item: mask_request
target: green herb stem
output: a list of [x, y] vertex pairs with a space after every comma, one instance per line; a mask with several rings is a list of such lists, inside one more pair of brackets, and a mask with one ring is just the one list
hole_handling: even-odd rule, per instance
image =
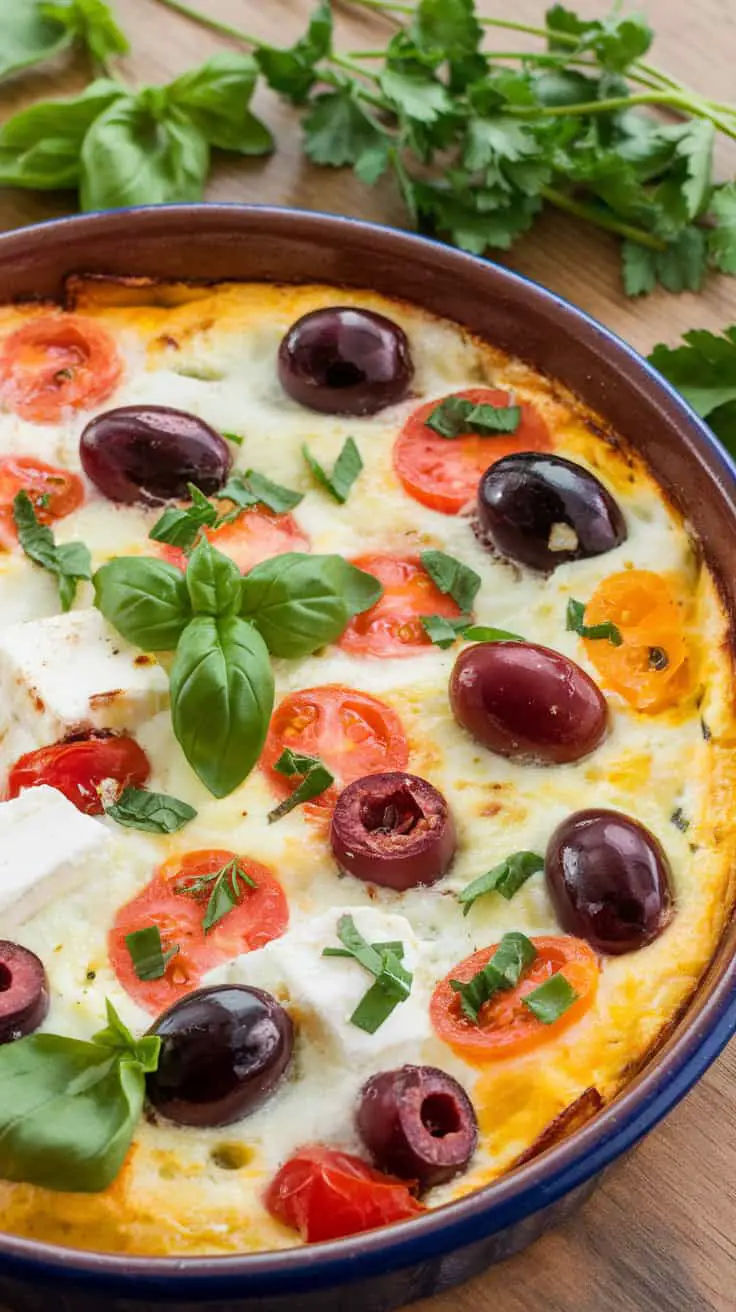
[[156, 0], [159, 4], [212, 31], [250, 45], [262, 45], [263, 41], [251, 36], [244, 31], [222, 20], [213, 17], [185, 3], [181, 0]]
[[[545, 116], [557, 117], [589, 115], [627, 109], [639, 105], [660, 105], [673, 108], [694, 116], [708, 119], [725, 134], [736, 140], [736, 125], [726, 124], [716, 115], [711, 112], [711, 107], [704, 102], [694, 100], [679, 92], [661, 91], [649, 92], [649, 91], [626, 96], [614, 97], [604, 100], [583, 102], [569, 105], [546, 106], [544, 110]], [[508, 106], [508, 112], [516, 117], [528, 118], [538, 116], [540, 112], [539, 106]]]
[[606, 231], [613, 233], [654, 251], [662, 251], [666, 249], [666, 244], [651, 233], [603, 213], [594, 206], [588, 205], [549, 186], [543, 186], [540, 190], [540, 195], [551, 205], [575, 217], [583, 220]]

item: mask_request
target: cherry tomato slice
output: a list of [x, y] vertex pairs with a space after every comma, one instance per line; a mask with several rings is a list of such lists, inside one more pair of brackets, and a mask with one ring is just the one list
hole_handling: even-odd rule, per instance
[[[218, 550], [232, 559], [244, 574], [265, 559], [287, 552], [305, 552], [310, 550], [311, 542], [290, 513], [276, 514], [261, 504], [246, 509], [233, 521], [217, 529], [205, 529], [205, 535]], [[182, 569], [186, 569], [187, 557], [179, 548], [162, 544], [161, 553], [168, 562]], [[229, 503], [223, 502], [223, 507]]]
[[[589, 1009], [595, 997], [599, 974], [598, 958], [590, 946], [582, 940], [569, 936], [531, 938], [537, 954], [516, 987], [496, 993], [480, 1010], [478, 1024], [472, 1023], [461, 1010], [458, 994], [451, 987], [451, 979], [466, 983], [485, 966], [497, 949], [497, 944], [479, 950], [454, 967], [436, 986], [430, 1004], [430, 1017], [437, 1035], [467, 1060], [482, 1063], [526, 1052], [555, 1037], [574, 1023]], [[578, 995], [577, 1000], [554, 1022], [547, 1024], [541, 1022], [521, 1000], [557, 972], [562, 973]]]
[[322, 1242], [385, 1226], [420, 1214], [426, 1209], [412, 1196], [406, 1183], [373, 1168], [356, 1156], [318, 1145], [310, 1145], [300, 1150], [280, 1168], [267, 1190], [265, 1204], [270, 1214], [287, 1226], [297, 1231], [306, 1243]]
[[408, 745], [400, 719], [394, 711], [382, 701], [366, 693], [338, 685], [326, 685], [296, 692], [284, 698], [274, 713], [261, 760], [262, 766], [278, 794], [284, 798], [294, 791], [300, 781], [298, 777], [286, 778], [273, 768], [286, 747], [298, 753], [319, 758], [335, 777], [335, 784], [308, 805], [308, 813], [324, 813], [333, 807], [339, 793], [348, 783], [367, 774], [406, 769], [408, 761]]
[[91, 733], [30, 752], [20, 757], [10, 769], [6, 794], [8, 800], [17, 797], [22, 790], [39, 785], [47, 785], [58, 790], [81, 811], [90, 815], [102, 814], [105, 808], [128, 786], [142, 787], [150, 775], [150, 766], [146, 753], [132, 737]]
[[[476, 498], [478, 484], [483, 473], [500, 458], [512, 453], [550, 449], [552, 441], [548, 428], [539, 413], [529, 404], [521, 405], [521, 419], [517, 432], [486, 437], [470, 434], [453, 439], [443, 439], [424, 423], [443, 398], [437, 398], [418, 408], [407, 420], [395, 443], [393, 458], [395, 471], [409, 495], [422, 504], [448, 515], [457, 514]], [[499, 389], [471, 388], [453, 394], [477, 404], [510, 405], [512, 400], [507, 392]]]
[[367, 611], [355, 616], [348, 625], [338, 645], [356, 655], [398, 656], [414, 656], [419, 648], [432, 646], [418, 616], [437, 614], [449, 619], [460, 615], [460, 609], [449, 595], [441, 593], [417, 558], [375, 554], [362, 556], [351, 562], [357, 567], [377, 577], [384, 587], [383, 597]]
[[53, 423], [62, 418], [65, 409], [89, 409], [109, 397], [119, 382], [123, 366], [114, 341], [106, 329], [93, 320], [76, 315], [59, 313], [33, 319], [6, 337], [0, 352], [0, 397], [6, 408], [31, 422]]
[[84, 502], [84, 489], [82, 481], [77, 475], [66, 470], [28, 457], [18, 456], [0, 457], [0, 544], [11, 548], [18, 539], [13, 516], [13, 501], [19, 490], [25, 490], [33, 503], [37, 517], [43, 523], [50, 523], [66, 516], [78, 508]]
[[[145, 888], [118, 911], [109, 938], [109, 951], [112, 967], [125, 990], [145, 1009], [156, 1015], [198, 986], [204, 973], [240, 954], [261, 947], [284, 933], [289, 919], [287, 899], [278, 881], [266, 866], [228, 850], [207, 850], [179, 854], [165, 861]], [[236, 859], [241, 870], [255, 882], [255, 888], [238, 884], [239, 903], [205, 934], [203, 926], [213, 883], [195, 895], [188, 891], [195, 881], [219, 871]], [[164, 952], [177, 944], [180, 950], [170, 961], [162, 978], [145, 982], [137, 977], [125, 940], [127, 934], [151, 925], [159, 926]]]
[[631, 706], [640, 711], [657, 712], [675, 704], [687, 691], [690, 680], [687, 646], [684, 635], [685, 616], [683, 607], [676, 599], [665, 578], [655, 572], [643, 570], [626, 570], [604, 579], [585, 608], [585, 624], [590, 626], [609, 621], [618, 626], [623, 642], [618, 647], [604, 639], [586, 639], [584, 643], [586, 654], [599, 671], [606, 685], [620, 694]]

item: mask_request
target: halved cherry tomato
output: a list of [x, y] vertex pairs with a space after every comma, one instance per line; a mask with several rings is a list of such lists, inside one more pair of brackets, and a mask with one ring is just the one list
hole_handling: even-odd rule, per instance
[[636, 710], [655, 712], [674, 704], [687, 690], [689, 682], [688, 652], [684, 634], [684, 606], [678, 602], [665, 578], [655, 572], [643, 570], [626, 570], [604, 579], [587, 604], [584, 618], [586, 627], [609, 621], [616, 625], [624, 642], [617, 647], [605, 639], [585, 639], [586, 654], [599, 671], [606, 685], [616, 691]]
[[375, 554], [361, 556], [351, 563], [378, 578], [384, 589], [383, 595], [372, 608], [352, 618], [337, 645], [355, 654], [391, 656], [415, 655], [418, 648], [432, 645], [419, 620], [419, 616], [436, 614], [452, 619], [460, 615], [460, 609], [449, 595], [441, 593], [417, 558]]
[[300, 781], [299, 777], [286, 778], [273, 768], [286, 747], [297, 753], [320, 758], [335, 777], [335, 784], [308, 804], [309, 809], [323, 814], [334, 805], [340, 791], [349, 783], [367, 774], [405, 769], [408, 762], [408, 745], [400, 719], [394, 711], [382, 701], [366, 693], [338, 685], [326, 685], [296, 692], [287, 696], [275, 710], [262, 756], [261, 763], [276, 791], [284, 798], [294, 791]]
[[105, 808], [128, 786], [142, 787], [150, 775], [150, 765], [145, 752], [132, 737], [92, 732], [27, 753], [20, 757], [10, 769], [6, 795], [8, 799], [16, 798], [22, 790], [39, 785], [47, 785], [58, 790], [81, 811], [90, 815], [102, 814]]
[[319, 1145], [310, 1145], [300, 1150], [281, 1167], [268, 1188], [265, 1199], [266, 1208], [273, 1217], [298, 1232], [305, 1242], [324, 1242], [384, 1226], [421, 1214], [425, 1209], [412, 1195], [406, 1183], [373, 1168], [355, 1156]]
[[111, 395], [121, 377], [123, 365], [114, 341], [107, 330], [93, 320], [76, 315], [60, 313], [32, 319], [7, 337], [0, 352], [0, 397], [5, 407], [27, 420], [40, 423], [53, 423], [59, 420], [66, 408], [85, 409], [95, 406]]
[[[467, 1059], [481, 1063], [525, 1052], [558, 1035], [581, 1017], [593, 1002], [597, 988], [599, 973], [598, 957], [585, 941], [569, 936], [532, 938], [537, 955], [515, 988], [497, 992], [480, 1010], [478, 1024], [474, 1024], [462, 1012], [458, 995], [451, 987], [451, 979], [466, 983], [485, 966], [497, 949], [497, 944], [477, 951], [456, 966], [435, 988], [430, 1004], [430, 1017], [437, 1035]], [[562, 973], [578, 995], [577, 999], [555, 1022], [544, 1024], [522, 1002], [523, 998], [557, 972]]]
[[[205, 535], [218, 550], [232, 559], [244, 574], [262, 561], [285, 552], [305, 552], [310, 550], [311, 542], [290, 513], [277, 514], [260, 504], [246, 509], [233, 521], [217, 529], [205, 529]], [[168, 562], [185, 570], [187, 562], [187, 556], [179, 548], [162, 544], [161, 553]]]
[[[394, 468], [406, 491], [420, 503], [446, 514], [456, 514], [475, 499], [481, 475], [499, 459], [511, 453], [549, 449], [552, 444], [550, 433], [540, 414], [529, 404], [521, 405], [521, 420], [516, 432], [485, 437], [470, 434], [453, 439], [444, 439], [426, 425], [426, 420], [443, 398], [437, 398], [419, 407], [407, 420], [394, 446]], [[511, 398], [505, 390], [473, 387], [453, 394], [477, 404], [511, 405]]]
[[[157, 1014], [197, 986], [205, 972], [238, 955], [261, 947], [284, 933], [289, 919], [288, 904], [282, 887], [266, 866], [227, 850], [202, 850], [174, 856], [162, 864], [145, 888], [118, 911], [109, 938], [109, 951], [112, 967], [125, 990], [146, 1010]], [[239, 903], [205, 934], [203, 924], [213, 882], [194, 895], [189, 889], [199, 879], [219, 871], [236, 859], [241, 870], [256, 883], [255, 889], [238, 883]], [[127, 934], [151, 925], [159, 926], [164, 952], [177, 945], [179, 949], [159, 980], [143, 981], [137, 977], [125, 940]]]
[[37, 517], [43, 523], [50, 523], [72, 513], [84, 502], [84, 489], [82, 481], [76, 474], [29, 457], [17, 456], [0, 457], [0, 544], [11, 548], [18, 539], [13, 516], [13, 501], [18, 491], [25, 490], [33, 503]]

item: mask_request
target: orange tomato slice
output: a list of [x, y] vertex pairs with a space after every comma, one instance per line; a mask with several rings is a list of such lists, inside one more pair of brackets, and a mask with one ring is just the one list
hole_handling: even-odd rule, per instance
[[656, 712], [671, 706], [687, 691], [689, 680], [688, 650], [684, 634], [684, 608], [674, 595], [666, 579], [654, 571], [626, 570], [604, 579], [585, 608], [585, 625], [595, 625], [609, 621], [617, 626], [623, 640], [619, 647], [606, 640], [584, 639], [585, 652], [601, 675], [606, 685], [617, 692], [634, 708], [641, 711]]

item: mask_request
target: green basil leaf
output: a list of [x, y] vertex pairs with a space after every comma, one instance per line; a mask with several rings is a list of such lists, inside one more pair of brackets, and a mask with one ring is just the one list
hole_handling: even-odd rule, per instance
[[212, 146], [250, 156], [267, 154], [274, 149], [272, 132], [247, 108], [256, 83], [258, 68], [255, 60], [251, 55], [234, 51], [223, 51], [216, 54], [200, 67], [184, 74], [167, 87], [168, 100], [185, 112], [188, 119]]
[[90, 1043], [51, 1034], [36, 1034], [0, 1047], [0, 1178], [67, 1192], [98, 1192], [108, 1187], [120, 1172], [143, 1108], [146, 1073], [155, 1069], [160, 1045], [147, 1039], [127, 1046], [125, 1030], [108, 1002], [108, 1027]]
[[452, 439], [469, 434], [481, 436], [515, 433], [519, 426], [521, 418], [521, 410], [519, 406], [496, 406], [488, 403], [478, 404], [459, 396], [449, 396], [437, 405], [425, 421], [426, 426], [443, 438]]
[[273, 706], [274, 680], [266, 646], [255, 627], [236, 617], [219, 618], [199, 614], [188, 624], [179, 642], [170, 675], [173, 729], [189, 763], [212, 794], [217, 797], [226, 796], [240, 784], [257, 762], [263, 747]]
[[0, 12], [0, 78], [54, 56], [71, 43], [72, 35], [64, 26], [46, 17], [38, 6], [30, 0], [8, 0]]
[[244, 437], [234, 432], [221, 430], [221, 435], [227, 440], [238, 446], [242, 446], [244, 441]]
[[91, 579], [92, 575], [90, 551], [84, 543], [77, 541], [56, 546], [52, 529], [38, 521], [33, 503], [25, 490], [20, 490], [13, 500], [13, 514], [20, 546], [30, 559], [56, 576], [63, 611], [67, 612], [73, 603], [79, 581]]
[[273, 655], [294, 658], [305, 656], [340, 637], [351, 617], [374, 604], [382, 594], [382, 587], [374, 577], [350, 565], [341, 557], [294, 553], [285, 553], [256, 565], [243, 580], [241, 613], [255, 624]]
[[510, 631], [489, 626], [469, 624], [463, 631], [463, 636], [466, 640], [476, 642], [504, 642], [508, 641], [521, 642], [527, 641], [522, 636]]
[[594, 640], [607, 640], [614, 646], [622, 645], [623, 639], [617, 626], [609, 621], [590, 626], [584, 623], [585, 604], [569, 597], [566, 612], [566, 630], [578, 633], [581, 637]]
[[173, 650], [192, 615], [191, 605], [184, 575], [176, 567], [156, 558], [142, 557], [117, 557], [100, 567], [94, 575], [95, 603], [105, 617], [126, 640], [148, 652]]
[[432, 615], [423, 615], [418, 618], [431, 641], [442, 649], [446, 649], [453, 645], [459, 637], [464, 635], [469, 622], [467, 616], [462, 616], [455, 618], [449, 618], [436, 614]]
[[40, 9], [42, 16], [48, 20], [63, 24], [71, 37], [83, 45], [98, 62], [104, 63], [110, 56], [128, 53], [130, 47], [125, 35], [115, 21], [109, 5], [103, 0], [41, 0]]
[[437, 550], [428, 550], [420, 553], [421, 563], [436, 585], [443, 594], [449, 594], [459, 607], [466, 612], [471, 611], [476, 596], [481, 584], [480, 576], [473, 570], [452, 556]]
[[481, 1008], [496, 992], [516, 986], [527, 966], [533, 962], [537, 954], [533, 944], [526, 936], [517, 931], [504, 934], [496, 951], [484, 967], [467, 982], [451, 980], [451, 987], [459, 994], [461, 1007], [464, 1014], [472, 1023], [477, 1024]]
[[357, 928], [351, 915], [344, 915], [338, 920], [337, 935], [346, 950], [327, 948], [323, 950], [322, 956], [346, 956], [354, 958], [360, 965], [375, 977], [375, 981], [358, 1004], [350, 1018], [350, 1022], [368, 1033], [375, 1033], [397, 1006], [410, 995], [413, 976], [402, 964], [404, 952], [403, 944], [386, 943], [370, 945]]
[[260, 502], [276, 513], [289, 512], [303, 500], [303, 495], [274, 482], [250, 468], [245, 474], [233, 474], [218, 494], [218, 498], [229, 499], [244, 509]]
[[525, 995], [522, 1002], [541, 1022], [548, 1025], [558, 1020], [573, 1004], [579, 996], [561, 971], [557, 972], [534, 990]]
[[90, 84], [76, 99], [40, 102], [12, 116], [0, 127], [0, 184], [37, 189], [55, 189], [77, 186], [80, 174], [80, 154], [85, 136], [92, 123], [117, 99], [124, 95], [123, 88], [108, 79], [100, 79]]
[[128, 786], [123, 791], [117, 801], [105, 809], [105, 814], [123, 826], [160, 834], [176, 832], [196, 816], [197, 812], [192, 806], [181, 800], [169, 795]]
[[190, 558], [186, 572], [186, 582], [192, 609], [195, 615], [201, 614], [222, 617], [236, 613], [241, 601], [242, 575], [233, 561], [215, 549], [206, 538], [201, 538]]
[[544, 858], [533, 852], [523, 850], [512, 854], [486, 873], [473, 881], [458, 894], [458, 900], [463, 907], [463, 914], [467, 915], [475, 901], [480, 897], [493, 891], [497, 891], [509, 901], [531, 876], [544, 869]]
[[330, 475], [311, 453], [306, 445], [302, 445], [302, 452], [307, 463], [316, 480], [339, 504], [346, 503], [351, 487], [364, 467], [357, 445], [352, 437], [347, 437]]
[[166, 107], [165, 95], [162, 88], [148, 88], [137, 95], [120, 98], [98, 117], [85, 136], [81, 152], [80, 201], [83, 210], [101, 210], [121, 207], [201, 200], [209, 165], [209, 146], [202, 134], [176, 106]]
[[324, 792], [334, 781], [334, 776], [318, 758], [296, 753], [287, 747], [276, 762], [273, 768], [288, 778], [302, 776], [301, 781], [293, 792], [278, 805], [268, 813], [268, 823], [273, 823], [298, 806]]
[[120, 1055], [131, 1057], [140, 1063], [145, 1072], [152, 1073], [157, 1069], [161, 1043], [159, 1035], [144, 1035], [141, 1039], [137, 1039], [119, 1017], [110, 1001], [106, 998], [106, 1013], [107, 1025], [93, 1035], [93, 1043], [111, 1049]]
[[126, 947], [130, 956], [134, 971], [138, 979], [146, 982], [163, 978], [168, 964], [179, 952], [179, 945], [175, 944], [164, 952], [159, 925], [150, 925], [128, 934], [125, 938]]
[[156, 541], [161, 541], [177, 547], [186, 552], [190, 550], [203, 527], [212, 527], [217, 524], [219, 517], [217, 508], [195, 485], [190, 483], [188, 489], [192, 504], [184, 508], [168, 507], [157, 521], [149, 533], [149, 538]]

